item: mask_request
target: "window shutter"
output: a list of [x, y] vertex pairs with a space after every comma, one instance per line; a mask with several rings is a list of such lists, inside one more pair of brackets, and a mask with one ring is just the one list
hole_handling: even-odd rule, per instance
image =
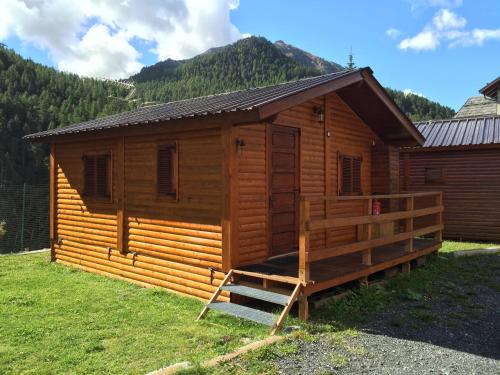
[[348, 194], [351, 192], [352, 174], [351, 162], [351, 158], [346, 156], [342, 156], [341, 160], [342, 162], [342, 193], [344, 194]]
[[362, 193], [361, 188], [361, 166], [362, 158], [358, 156], [339, 155], [339, 180], [340, 178], [339, 193], [341, 195], [354, 195]]
[[158, 194], [163, 195], [176, 196], [175, 169], [176, 149], [175, 143], [174, 145], [170, 145], [162, 147], [158, 150], [158, 160], [157, 164], [158, 168]]
[[103, 154], [99, 155], [89, 155], [83, 156], [84, 168], [84, 190], [83, 195], [87, 197], [101, 197], [110, 198], [110, 182], [109, 178], [110, 174], [110, 162], [111, 158], [110, 154]]
[[94, 184], [96, 172], [95, 163], [95, 159], [92, 157], [83, 156], [84, 168], [84, 196], [93, 196], [95, 193]]
[[108, 185], [109, 185], [108, 177], [109, 155], [100, 155], [95, 157], [96, 171], [96, 187], [95, 192], [97, 196], [104, 197], [109, 197], [109, 189]]
[[361, 192], [361, 158], [357, 157], [354, 157], [350, 160], [352, 160], [352, 193], [355, 194], [360, 194]]

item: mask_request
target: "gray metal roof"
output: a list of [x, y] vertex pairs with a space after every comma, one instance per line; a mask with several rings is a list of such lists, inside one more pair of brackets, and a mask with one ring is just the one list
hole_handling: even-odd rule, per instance
[[496, 100], [487, 97], [481, 96], [477, 96], [473, 97], [470, 97], [466, 102], [460, 109], [454, 117], [456, 118], [473, 117], [483, 117], [499, 115], [498, 110], [498, 106]]
[[358, 69], [359, 70], [337, 72], [276, 85], [237, 91], [177, 101], [144, 107], [129, 111], [55, 129], [40, 132], [25, 136], [26, 139], [38, 139], [53, 136], [68, 134], [73, 134], [120, 127], [131, 125], [151, 123], [191, 117], [240, 111], [248, 111], [272, 102], [312, 88], [368, 68]]
[[426, 140], [423, 147], [435, 147], [458, 146], [500, 144], [500, 116], [493, 116], [489, 117], [457, 118], [416, 123], [417, 128]]

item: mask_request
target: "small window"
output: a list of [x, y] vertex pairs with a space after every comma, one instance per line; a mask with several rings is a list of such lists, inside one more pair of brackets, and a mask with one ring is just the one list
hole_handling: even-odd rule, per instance
[[432, 184], [443, 183], [444, 181], [444, 176], [443, 169], [441, 168], [425, 168], [425, 183], [428, 184]]
[[361, 168], [362, 156], [352, 156], [340, 154], [339, 157], [339, 195], [362, 195], [361, 184]]
[[177, 198], [177, 148], [175, 143], [171, 144], [158, 147], [157, 162], [157, 190], [159, 196], [168, 196]]
[[90, 197], [105, 198], [109, 199], [111, 196], [110, 192], [111, 188], [110, 180], [111, 170], [111, 154], [101, 154], [99, 155], [86, 155], [83, 157], [84, 167], [84, 191], [83, 195], [86, 197]]

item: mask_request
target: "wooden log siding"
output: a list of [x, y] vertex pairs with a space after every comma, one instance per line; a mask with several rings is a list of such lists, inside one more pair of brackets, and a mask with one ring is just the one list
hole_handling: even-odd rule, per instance
[[[220, 128], [199, 131], [181, 132], [171, 134], [125, 137], [122, 147], [120, 138], [89, 143], [66, 143], [57, 145], [57, 179], [55, 204], [57, 236], [63, 240], [54, 246], [56, 261], [108, 276], [124, 278], [144, 286], [161, 286], [177, 292], [205, 299], [210, 297], [224, 275], [220, 271], [213, 272], [208, 269], [220, 270], [222, 262], [221, 206], [222, 200], [222, 150]], [[115, 198], [112, 203], [82, 198], [83, 180], [83, 166], [81, 157], [84, 152], [99, 150], [109, 151], [115, 155], [123, 147], [123, 169], [118, 158], [113, 159], [112, 194], [114, 198], [123, 180], [124, 209], [122, 242], [127, 253], [120, 254], [118, 226], [120, 202]], [[158, 197], [156, 189], [156, 154], [159, 144], [178, 141], [179, 163], [179, 188], [178, 201], [171, 197]], [[125, 171], [124, 179], [116, 178], [120, 170]]]
[[[331, 108], [326, 112], [331, 115], [325, 120], [330, 124], [331, 132], [329, 139], [331, 151], [329, 172], [332, 180], [332, 190], [329, 195], [338, 195], [338, 157], [339, 153], [350, 155], [358, 155], [362, 157], [361, 168], [361, 190], [364, 195], [372, 194], [372, 143], [377, 140], [376, 135], [367, 126], [336, 94], [331, 94], [327, 97]], [[328, 217], [331, 218], [362, 215], [366, 209], [364, 203], [360, 201], [351, 200], [349, 201], [328, 201]], [[356, 241], [358, 235], [356, 226], [348, 226], [342, 228], [328, 229], [326, 247], [350, 243]]]
[[237, 264], [253, 263], [265, 260], [268, 254], [268, 212], [267, 171], [266, 156], [267, 128], [265, 124], [252, 124], [234, 128], [235, 137], [244, 140], [245, 146], [239, 147], [236, 153], [237, 166], [236, 187], [237, 191], [233, 192], [236, 197], [238, 205], [237, 216], [233, 218], [233, 222], [237, 223], [238, 231], [237, 246], [233, 252], [238, 253], [236, 259]]
[[[439, 190], [443, 192], [443, 204], [445, 208], [443, 215], [444, 227], [444, 236], [449, 238], [496, 241], [500, 240], [500, 216], [497, 211], [500, 206], [500, 148], [488, 149], [463, 149], [454, 151], [443, 147], [441, 151], [402, 152], [400, 158], [400, 169], [401, 187], [407, 190], [420, 191]], [[425, 168], [443, 169], [444, 179], [442, 183], [425, 183]], [[419, 220], [415, 225], [424, 225]]]
[[[336, 94], [333, 93], [285, 110], [273, 120], [274, 124], [300, 128], [301, 187], [301, 195], [308, 197], [337, 194], [338, 152], [362, 156], [362, 190], [364, 194], [371, 194], [371, 157], [373, 141], [379, 139]], [[238, 217], [232, 218], [238, 225], [238, 246], [235, 250], [238, 254], [239, 260], [236, 264], [256, 263], [267, 259], [269, 246], [268, 239], [269, 218], [268, 213], [268, 170], [266, 150], [269, 136], [263, 124], [255, 124], [235, 127], [235, 138], [244, 139], [245, 146], [240, 148], [236, 154], [238, 175], [237, 179], [239, 202]], [[316, 219], [361, 215], [364, 211], [363, 202], [353, 201], [346, 202], [317, 200], [312, 199], [310, 204], [311, 218]], [[310, 249], [319, 249], [331, 246], [353, 242], [357, 240], [357, 227], [349, 227], [312, 231], [309, 239]], [[319, 123], [315, 118], [313, 111], [314, 106], [325, 106], [325, 123]], [[326, 137], [326, 131], [330, 131], [330, 137]]]

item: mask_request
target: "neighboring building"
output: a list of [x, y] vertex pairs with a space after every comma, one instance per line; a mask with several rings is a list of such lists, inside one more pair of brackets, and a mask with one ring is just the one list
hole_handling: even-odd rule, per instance
[[[444, 215], [444, 236], [449, 238], [500, 241], [500, 119], [499, 106], [500, 77], [479, 91], [485, 96], [479, 100], [470, 98], [454, 119], [428, 121], [415, 124], [426, 140], [425, 144], [418, 148], [407, 148], [402, 150], [400, 172], [402, 188], [417, 191], [439, 190], [443, 192], [445, 210]], [[462, 117], [467, 112], [470, 117]]]
[[483, 95], [479, 96], [470, 97], [457, 113], [454, 117], [457, 118], [461, 118], [484, 117], [500, 115], [500, 96], [498, 93], [500, 89], [500, 77], [495, 80], [481, 89], [479, 92]]
[[[300, 296], [300, 317], [307, 318], [307, 296], [349, 281], [362, 279], [375, 272], [407, 262], [439, 249], [442, 226], [439, 219], [430, 226], [413, 225], [413, 218], [439, 214], [442, 209], [438, 193], [435, 205], [420, 208], [413, 194], [390, 196], [407, 202], [406, 211], [371, 216], [371, 201], [385, 197], [370, 197], [371, 192], [384, 194], [397, 193], [399, 177], [398, 146], [423, 144], [421, 134], [389, 97], [368, 67], [350, 72], [335, 73], [272, 86], [160, 104], [27, 136], [31, 141], [50, 143], [51, 235], [53, 260], [89, 271], [130, 280], [143, 285], [154, 285], [204, 299], [211, 297], [226, 273], [257, 280], [267, 288], [273, 283], [292, 284], [291, 304]], [[225, 304], [230, 292], [283, 303], [283, 296], [233, 284], [221, 295], [222, 303], [209, 305], [262, 322], [268, 322], [266, 313], [243, 314], [241, 305]], [[413, 239], [427, 234], [435, 234], [435, 239]]]

